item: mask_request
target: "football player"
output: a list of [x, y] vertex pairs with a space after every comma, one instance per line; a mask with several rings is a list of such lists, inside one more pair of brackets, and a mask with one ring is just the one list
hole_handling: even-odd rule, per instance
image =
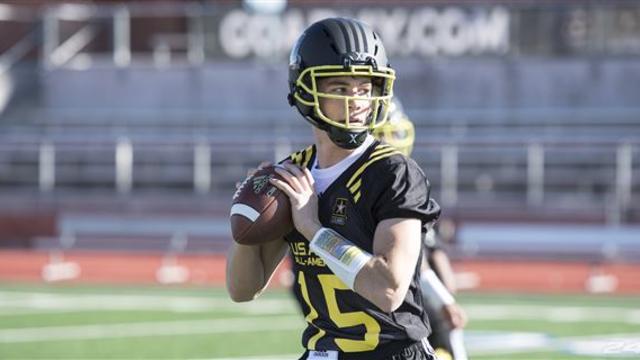
[[226, 283], [231, 298], [236, 301], [251, 301], [263, 291], [286, 252], [290, 250], [294, 275], [293, 292], [305, 314], [307, 326], [301, 337], [305, 351], [300, 359], [367, 359], [437, 359], [427, 340], [430, 330], [420, 291], [421, 228], [438, 220], [439, 208], [431, 198], [428, 182], [422, 169], [412, 160], [391, 146], [375, 140], [371, 132], [387, 120], [395, 77], [379, 35], [363, 22], [346, 18], [328, 18], [313, 24], [304, 31], [291, 51], [289, 66], [289, 101], [312, 126], [314, 144], [290, 156], [276, 168], [285, 181], [270, 179], [272, 183], [288, 195], [295, 229], [281, 239], [254, 246], [233, 244], [228, 255]]
[[[442, 360], [466, 360], [467, 356], [462, 337], [462, 329], [465, 325], [467, 320], [465, 312], [455, 301], [452, 295], [456, 290], [454, 276], [448, 256], [441, 246], [441, 240], [435, 228], [423, 232], [423, 242], [425, 247], [421, 283], [426, 307], [432, 331], [428, 339], [431, 345], [435, 348], [437, 356]], [[404, 111], [403, 107], [397, 97], [394, 97], [391, 103], [389, 119], [386, 123], [374, 130], [373, 134], [376, 138], [393, 146], [407, 156], [411, 155], [414, 143], [415, 135], [414, 125]]]
[[391, 102], [389, 110], [389, 117], [388, 121], [378, 128], [374, 129], [373, 134], [375, 138], [388, 144], [391, 145], [406, 156], [411, 156], [415, 138], [415, 131], [413, 123], [406, 114], [401, 103], [395, 95]]

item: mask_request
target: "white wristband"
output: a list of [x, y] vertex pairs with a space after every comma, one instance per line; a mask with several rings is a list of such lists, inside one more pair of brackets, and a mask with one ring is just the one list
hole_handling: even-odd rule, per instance
[[422, 279], [421, 283], [422, 287], [422, 291], [426, 298], [434, 307], [438, 308], [455, 303], [455, 300], [451, 294], [437, 276], [433, 270], [429, 269], [422, 273]]
[[323, 227], [314, 235], [310, 243], [310, 249], [326, 262], [327, 265], [337, 277], [341, 279], [349, 288], [353, 290], [356, 275], [362, 268], [372, 257], [372, 255], [361, 249], [338, 233], [331, 229]]

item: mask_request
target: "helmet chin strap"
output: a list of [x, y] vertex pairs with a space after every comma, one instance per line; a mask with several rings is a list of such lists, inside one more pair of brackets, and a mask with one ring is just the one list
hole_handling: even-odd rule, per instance
[[358, 131], [356, 132], [338, 128], [330, 125], [314, 116], [306, 115], [305, 119], [320, 130], [325, 131], [332, 142], [340, 148], [351, 150], [356, 148], [363, 144], [366, 139], [369, 132], [368, 130]]
[[358, 132], [349, 131], [341, 129], [331, 126], [327, 126], [327, 128], [322, 130], [326, 131], [331, 141], [339, 147], [345, 149], [354, 149], [358, 147], [363, 144], [368, 135], [368, 131], [366, 130]]

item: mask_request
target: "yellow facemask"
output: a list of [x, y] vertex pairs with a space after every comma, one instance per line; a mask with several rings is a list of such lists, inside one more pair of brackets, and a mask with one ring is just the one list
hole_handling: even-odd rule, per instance
[[[356, 65], [348, 67], [329, 65], [310, 67], [301, 72], [296, 81], [296, 85], [299, 90], [292, 95], [300, 103], [313, 108], [315, 113], [320, 119], [333, 126], [344, 129], [358, 131], [375, 129], [381, 126], [387, 121], [391, 99], [393, 95], [392, 91], [395, 78], [395, 70], [388, 68], [379, 68], [374, 71], [371, 65]], [[341, 76], [360, 77], [370, 77], [374, 86], [371, 96], [352, 96], [323, 93], [318, 90], [318, 78], [339, 77]], [[372, 110], [368, 122], [364, 125], [350, 123], [349, 101], [370, 100]], [[320, 107], [320, 99], [335, 99], [344, 101], [344, 108], [345, 120], [339, 119], [333, 119], [323, 113]]]

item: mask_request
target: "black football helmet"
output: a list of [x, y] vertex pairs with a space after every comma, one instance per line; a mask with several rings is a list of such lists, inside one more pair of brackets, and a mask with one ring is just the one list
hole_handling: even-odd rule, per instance
[[[331, 140], [338, 146], [348, 149], [356, 148], [363, 143], [368, 133], [380, 126], [387, 120], [396, 72], [390, 66], [380, 36], [366, 24], [358, 20], [347, 18], [328, 18], [310, 25], [299, 38], [291, 51], [289, 65], [289, 91], [288, 98], [290, 105], [295, 106], [305, 119], [318, 128], [327, 132]], [[337, 76], [370, 77], [373, 89], [371, 95], [363, 96], [338, 95], [319, 92], [317, 79]], [[350, 123], [349, 102], [356, 100], [366, 100], [371, 102], [371, 109], [365, 124]], [[333, 119], [323, 113], [320, 107], [320, 99], [337, 99], [344, 100], [345, 112], [345, 119]]]

